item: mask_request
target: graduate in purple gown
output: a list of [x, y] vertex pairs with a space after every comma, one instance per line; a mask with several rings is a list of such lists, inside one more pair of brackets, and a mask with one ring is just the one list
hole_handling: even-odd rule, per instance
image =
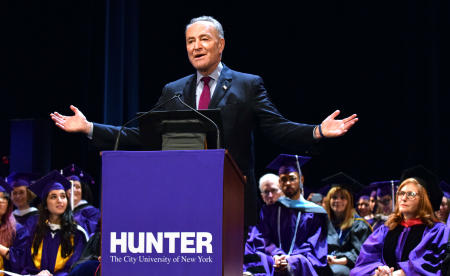
[[446, 182], [441, 180], [440, 185], [440, 186], [444, 194], [442, 198], [439, 210], [436, 211], [435, 214], [440, 221], [446, 223], [448, 227], [449, 225], [450, 227], [449, 222], [450, 202], [450, 185]]
[[393, 195], [399, 182], [398, 180], [390, 180], [388, 181], [381, 181], [373, 182], [369, 185], [374, 188], [376, 192], [376, 210], [373, 218], [367, 220], [372, 227], [374, 231], [379, 227], [385, 223], [389, 216], [394, 210], [394, 206]]
[[285, 197], [280, 197], [276, 203], [272, 205], [262, 206], [260, 222], [257, 227], [264, 242], [264, 253], [269, 263], [273, 263], [273, 271], [268, 271], [266, 275], [312, 275], [318, 275], [318, 271], [326, 266], [327, 248], [326, 240], [327, 230], [327, 215], [325, 210], [320, 206], [304, 199], [302, 194], [303, 182], [303, 177], [301, 173], [300, 166], [307, 162], [311, 158], [305, 157], [281, 154], [267, 168], [278, 170], [280, 187], [285, 195]]
[[32, 201], [37, 197], [29, 188], [30, 184], [33, 180], [37, 179], [37, 175], [29, 173], [17, 173], [13, 172], [7, 177], [7, 181], [12, 189], [11, 194], [11, 199], [13, 203], [16, 208], [13, 212], [13, 214], [17, 222], [26, 227], [30, 233], [37, 222], [38, 218], [38, 209], [31, 205]]
[[[323, 274], [330, 275], [349, 275], [350, 271], [354, 266], [362, 245], [367, 238], [372, 232], [371, 227], [368, 222], [359, 216], [354, 208], [353, 198], [352, 194], [356, 194], [363, 189], [363, 186], [356, 180], [342, 172], [323, 179], [323, 183], [331, 187], [323, 201], [324, 207], [330, 218], [329, 222], [327, 239], [328, 249], [328, 255], [327, 257], [328, 265]], [[367, 199], [367, 210], [369, 209]]]
[[56, 275], [60, 276], [67, 275], [71, 265], [78, 260], [88, 239], [87, 234], [82, 227], [76, 224], [73, 220], [72, 213], [68, 205], [66, 190], [70, 187], [71, 183], [57, 171], [54, 170], [33, 184], [30, 189], [40, 196], [42, 201], [39, 211], [39, 219], [34, 231], [31, 235], [30, 243], [31, 247], [27, 255], [27, 261], [26, 266], [22, 273], [27, 273], [43, 275]]
[[73, 194], [72, 191], [72, 186], [68, 191], [69, 199], [71, 203], [74, 220], [81, 226], [86, 230], [89, 236], [93, 235], [96, 229], [98, 222], [100, 218], [100, 210], [88, 203], [92, 200], [92, 196], [89, 185], [95, 184], [93, 178], [74, 164], [62, 169], [62, 173], [66, 178], [72, 182], [73, 188]]
[[27, 248], [29, 237], [29, 231], [19, 223], [16, 222], [14, 216], [12, 215], [13, 205], [9, 195], [11, 191], [10, 186], [2, 179], [0, 179], [0, 270], [3, 270], [13, 272], [21, 272], [22, 267], [24, 266], [25, 256], [25, 252]]
[[386, 275], [440, 275], [448, 236], [445, 225], [436, 218], [433, 210], [438, 210], [442, 193], [439, 187], [437, 178], [433, 173], [421, 166], [417, 166], [404, 171], [401, 178], [401, 183], [396, 194], [395, 211], [389, 217], [385, 224], [379, 227], [366, 241], [363, 245], [355, 266], [350, 275], [375, 275], [379, 276]]

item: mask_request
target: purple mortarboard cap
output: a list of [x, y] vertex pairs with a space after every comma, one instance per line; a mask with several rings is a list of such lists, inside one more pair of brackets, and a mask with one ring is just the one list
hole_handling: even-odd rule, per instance
[[29, 187], [35, 180], [39, 178], [39, 175], [35, 173], [14, 172], [13, 172], [6, 178], [7, 183], [13, 188], [22, 186]]
[[[347, 190], [352, 194], [357, 194], [365, 187], [356, 180], [343, 172], [339, 172], [335, 174], [327, 177], [321, 180], [323, 186], [327, 188], [325, 196], [331, 188], [336, 187], [338, 186]], [[321, 193], [326, 191], [325, 190], [321, 190]]]
[[35, 194], [39, 195], [41, 199], [45, 199], [48, 193], [53, 190], [68, 190], [71, 186], [71, 182], [61, 175], [57, 170], [54, 170], [49, 173], [38, 180], [30, 186], [30, 190], [34, 192]]
[[440, 183], [440, 187], [444, 195], [444, 197], [449, 198], [450, 198], [450, 183], [449, 185], [446, 181], [442, 180]]
[[434, 211], [439, 210], [443, 195], [443, 193], [439, 185], [439, 180], [436, 174], [435, 174], [426, 168], [422, 165], [418, 165], [404, 170], [401, 177], [400, 181], [402, 182], [408, 178], [413, 178], [417, 180], [426, 190], [428, 195]]
[[9, 184], [1, 177], [0, 178], [0, 192], [4, 192], [9, 193], [11, 192], [11, 188]]
[[382, 181], [372, 182], [370, 185], [376, 189], [376, 197], [378, 197], [380, 198], [387, 195], [391, 195], [392, 197], [392, 183], [394, 183], [394, 194], [396, 191], [396, 187], [398, 186], [399, 180], [391, 180], [387, 181]]
[[369, 198], [376, 198], [377, 194], [377, 193], [376, 189], [373, 189], [370, 194]]
[[68, 166], [61, 170], [61, 174], [70, 180], [80, 181], [84, 182], [88, 184], [93, 184], [95, 183], [92, 177], [75, 164], [72, 164]]
[[[294, 155], [283, 154], [279, 154], [267, 167], [268, 169], [277, 170], [279, 175], [282, 174], [287, 174], [291, 172], [298, 172], [301, 176], [301, 169], [300, 172], [298, 166], [300, 166], [301, 167], [311, 159], [311, 157]], [[298, 165], [297, 164], [297, 159], [298, 161]]]
[[358, 201], [361, 197], [362, 198], [366, 200], [369, 200], [371, 195], [372, 189], [373, 189], [369, 184], [368, 186], [364, 186], [364, 188], [360, 191], [357, 193], [357, 199]]

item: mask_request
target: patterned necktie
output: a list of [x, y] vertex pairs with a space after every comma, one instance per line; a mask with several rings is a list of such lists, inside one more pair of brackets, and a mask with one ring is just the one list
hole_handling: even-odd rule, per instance
[[202, 92], [200, 98], [198, 107], [199, 111], [201, 109], [208, 109], [209, 104], [211, 96], [210, 92], [209, 81], [212, 79], [209, 77], [203, 77], [201, 80], [204, 84]]

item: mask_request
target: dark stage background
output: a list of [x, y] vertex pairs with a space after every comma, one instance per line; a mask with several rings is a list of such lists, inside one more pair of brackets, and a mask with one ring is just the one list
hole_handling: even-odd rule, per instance
[[[298, 1], [291, 3], [212, 2], [202, 6], [190, 3], [180, 4], [170, 1], [156, 5], [151, 1], [102, 0], [90, 1], [25, 1], [7, 0], [0, 3], [0, 15], [2, 19], [1, 68], [1, 121], [0, 156], [10, 156], [10, 119], [34, 119], [49, 122], [49, 113], [55, 111], [68, 114], [70, 104], [78, 106], [91, 121], [119, 124], [131, 118], [136, 112], [149, 110], [156, 101], [164, 84], [194, 72], [187, 58], [184, 42], [184, 27], [192, 17], [208, 14], [215, 17], [224, 25], [226, 44], [222, 62], [233, 69], [262, 76], [272, 100], [285, 116], [294, 121], [317, 124], [337, 108], [342, 111], [342, 117], [356, 112], [361, 120], [348, 134], [338, 139], [324, 141], [302, 152], [290, 152], [256, 132], [257, 177], [266, 172], [264, 168], [278, 153], [312, 154], [312, 159], [304, 168], [307, 186], [318, 185], [320, 179], [338, 171], [344, 171], [366, 185], [372, 181], [398, 179], [403, 168], [420, 163], [435, 171], [442, 179], [450, 180], [449, 165], [450, 112], [448, 108], [449, 92], [450, 7], [447, 1]], [[100, 184], [100, 158], [98, 150], [91, 148], [83, 136], [64, 133], [52, 126], [46, 135], [52, 150], [39, 170], [61, 168], [75, 162], [92, 174]], [[2, 174], [7, 175], [8, 165], [3, 160]]]

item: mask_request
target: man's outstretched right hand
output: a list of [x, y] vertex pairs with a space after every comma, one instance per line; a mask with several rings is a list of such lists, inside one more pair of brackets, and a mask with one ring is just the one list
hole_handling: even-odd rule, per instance
[[79, 132], [89, 134], [92, 127], [92, 123], [88, 121], [84, 115], [79, 109], [72, 105], [71, 104], [70, 108], [75, 114], [71, 116], [62, 115], [57, 112], [51, 113], [50, 116], [51, 118], [59, 128], [67, 132]]

